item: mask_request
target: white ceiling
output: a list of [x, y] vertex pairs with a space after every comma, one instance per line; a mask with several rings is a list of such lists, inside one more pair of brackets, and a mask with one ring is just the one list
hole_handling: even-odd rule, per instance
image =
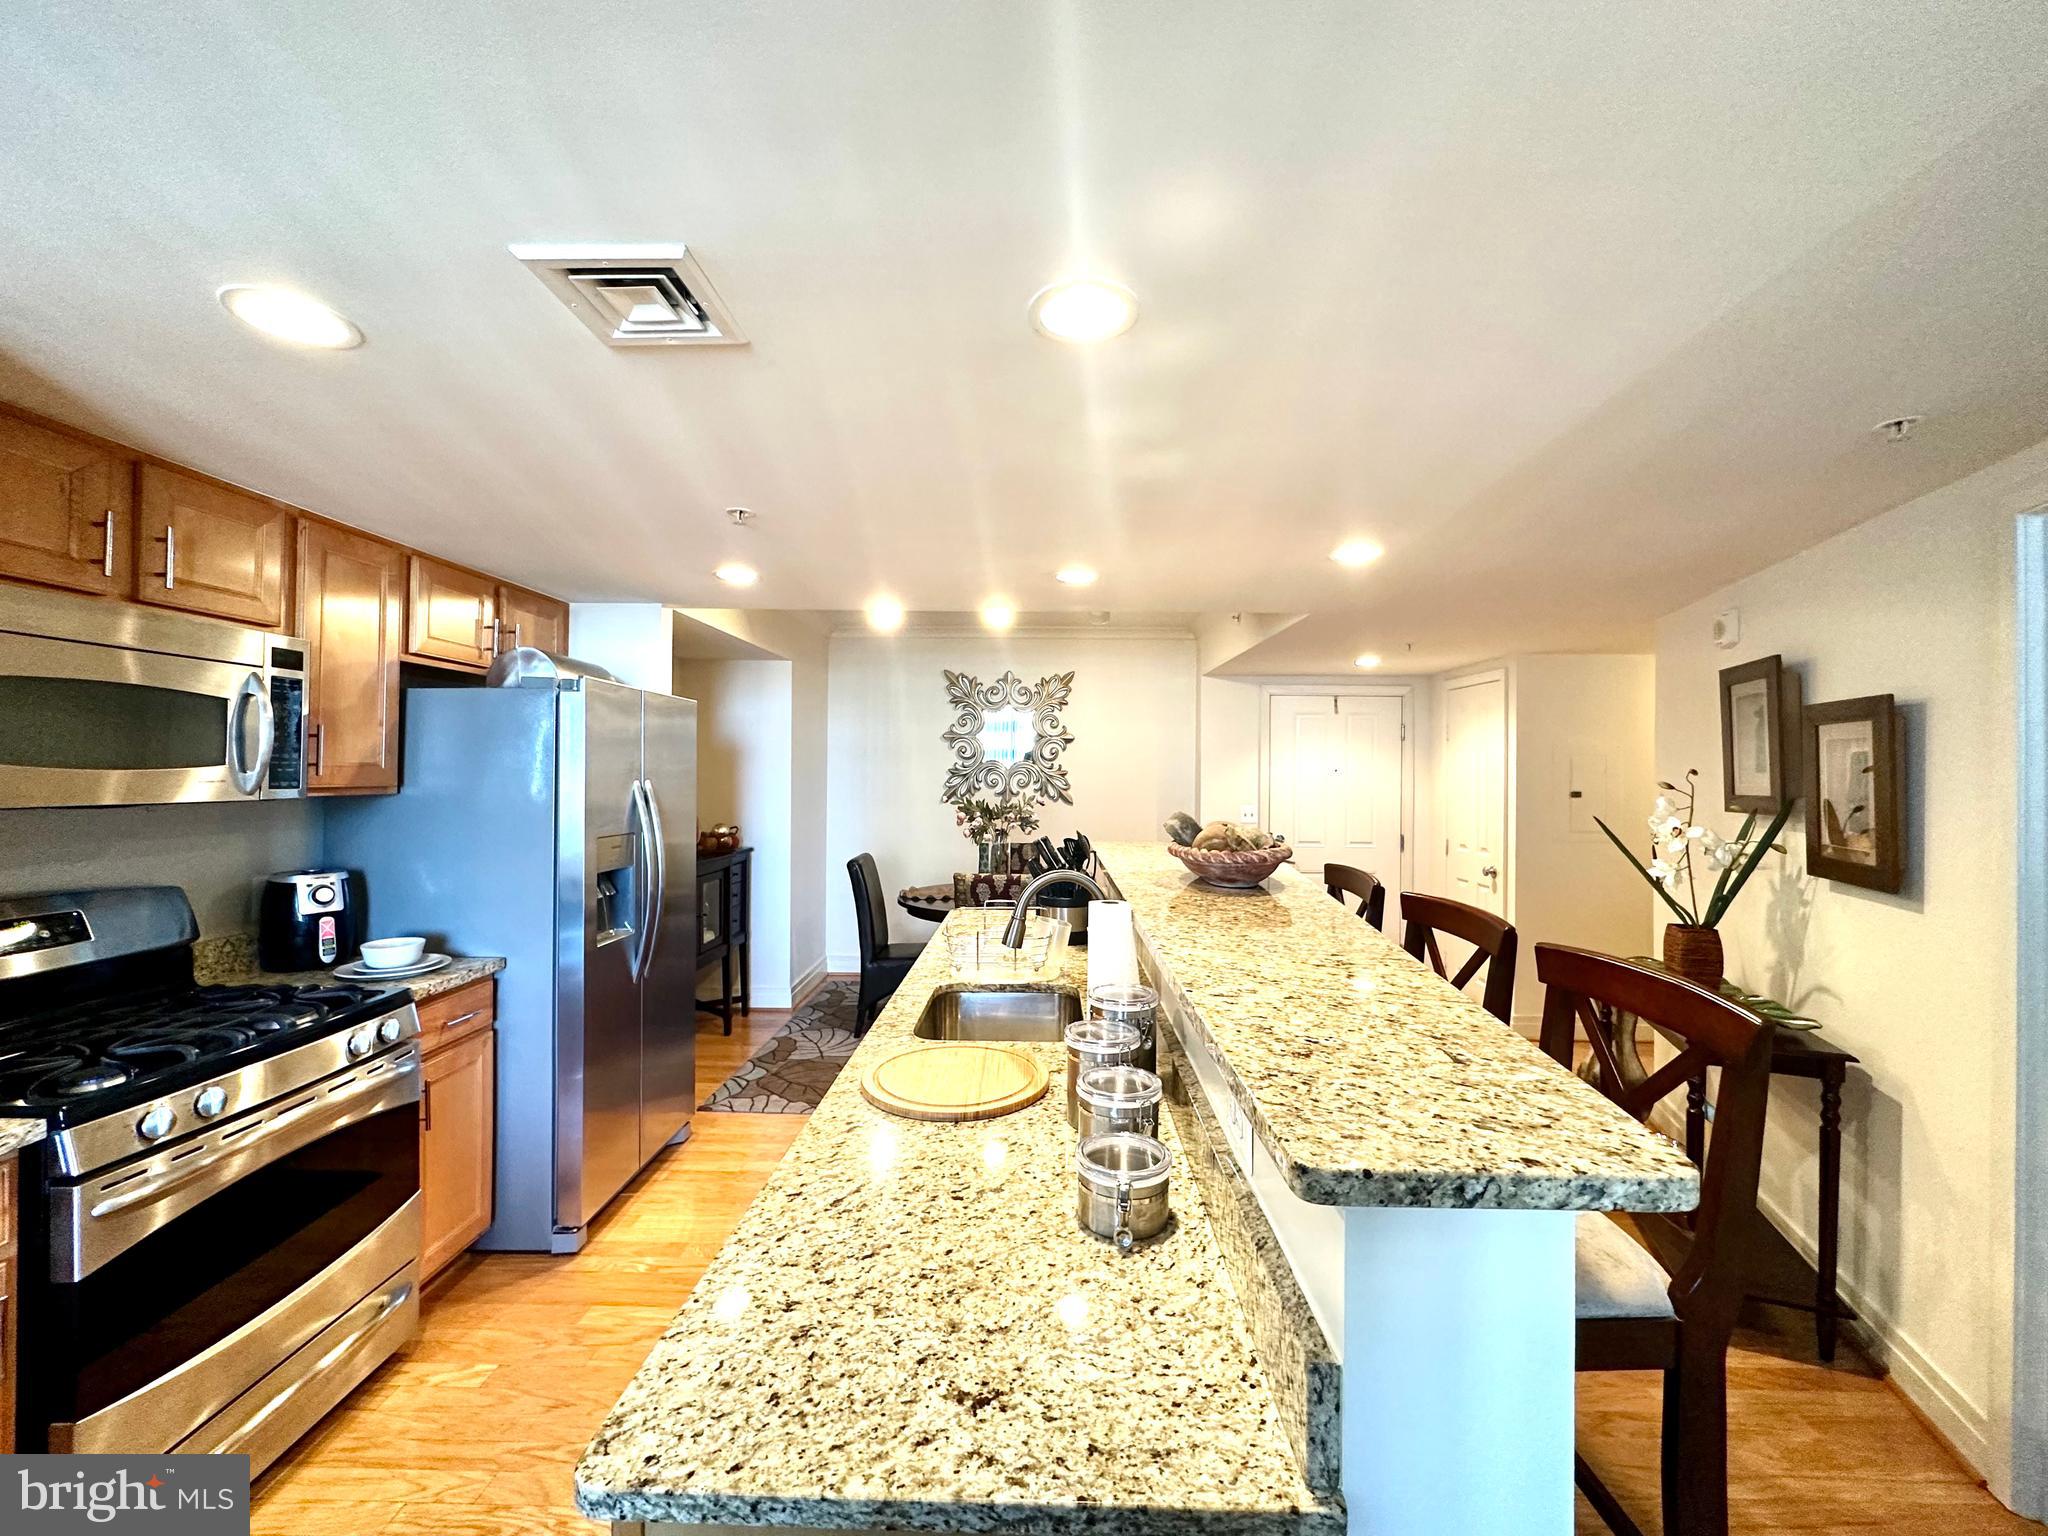
[[[1507, 650], [1641, 645], [1649, 620], [1712, 587], [2047, 435], [2048, 5], [2021, 3], [1443, 4], [749, 4], [267, 3], [20, 4], [0, 13], [0, 395], [568, 597], [731, 604], [709, 569], [734, 554], [761, 567], [752, 606], [848, 610], [883, 586], [914, 608], [962, 612], [996, 590], [1030, 611], [1308, 613], [1229, 665], [1238, 672], [1333, 671], [1363, 648], [1418, 671]], [[753, 345], [697, 351], [608, 351], [505, 250], [513, 241], [687, 241]], [[292, 353], [236, 327], [212, 297], [226, 281], [295, 282], [346, 311], [370, 338], [351, 354]], [[1113, 275], [1140, 295], [1137, 328], [1095, 352], [1034, 335], [1023, 305], [1042, 283], [1080, 269]], [[1325, 556], [1352, 533], [1387, 545], [1379, 567], [1347, 574]], [[1866, 428], [1901, 411], [1928, 418], [1915, 441], [1888, 448]], [[1100, 585], [1070, 594], [1049, 573], [1070, 558], [1100, 567]], [[730, 504], [757, 509], [758, 529], [729, 529]]]

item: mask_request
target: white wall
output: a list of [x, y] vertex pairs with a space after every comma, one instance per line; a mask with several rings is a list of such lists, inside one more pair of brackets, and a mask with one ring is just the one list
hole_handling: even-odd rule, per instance
[[676, 645], [682, 651], [706, 639], [698, 625], [738, 640], [741, 657], [676, 657], [673, 674], [677, 692], [700, 698], [700, 820], [736, 820], [755, 852], [753, 991], [757, 1006], [786, 1007], [804, 996], [825, 971], [825, 910], [834, 888], [825, 856], [827, 777], [827, 654], [825, 633], [815, 616], [771, 611], [682, 610], [676, 622]]
[[1241, 819], [1245, 807], [1257, 808], [1261, 803], [1261, 754], [1263, 697], [1259, 683], [1201, 676], [1198, 686], [1198, 804], [1187, 808], [1201, 821]]
[[[1899, 1384], [2001, 1492], [2008, 1476], [2011, 1375], [2016, 1018], [2014, 809], [2016, 792], [2013, 516], [2048, 499], [2048, 443], [1909, 504], [1672, 614], [1658, 625], [1656, 757], [1660, 765], [1701, 768], [1713, 804], [1720, 804], [1718, 669], [1777, 652], [1802, 676], [1807, 703], [1889, 691], [1902, 707], [1906, 744], [1906, 889], [1894, 896], [1806, 877], [1799, 815], [1786, 828], [1790, 855], [1760, 870], [1723, 925], [1729, 975], [1820, 1018], [1829, 1036], [1862, 1058], [1846, 1096], [1842, 1232], [1843, 1288], [1870, 1324]], [[1784, 1084], [1772, 1094], [1762, 1194], [1776, 1221], [1811, 1249], [1816, 1191], [1814, 1096], [1810, 1085]], [[1708, 642], [1710, 616], [1730, 606], [1741, 610], [1742, 644], [1722, 652]], [[1739, 818], [1716, 812], [1708, 823], [1729, 832]]]
[[575, 657], [604, 667], [626, 685], [648, 691], [669, 693], [675, 646], [672, 611], [663, 605], [644, 603], [574, 603], [570, 605], [570, 625]]
[[1099, 839], [1157, 839], [1165, 816], [1196, 804], [1197, 696], [1193, 638], [1111, 634], [1024, 636], [835, 635], [830, 642], [827, 940], [833, 970], [852, 969], [857, 962], [857, 939], [845, 862], [864, 850], [874, 855], [891, 896], [892, 934], [901, 941], [929, 937], [933, 928], [894, 909], [893, 892], [905, 885], [939, 882], [972, 865], [973, 851], [939, 799], [948, 759], [940, 737], [953, 717], [944, 697], [943, 669], [963, 671], [988, 681], [1010, 668], [1030, 683], [1057, 672], [1074, 671], [1073, 699], [1063, 719], [1076, 741], [1065, 753], [1075, 804], [1049, 806], [1042, 813], [1042, 831], [1056, 840], [1078, 828]]
[[0, 810], [0, 894], [14, 895], [119, 885], [170, 884], [184, 888], [206, 937], [254, 930], [256, 884], [269, 873], [305, 867], [319, 856], [320, 836], [319, 802], [281, 800], [233, 804], [189, 804], [114, 808]]
[[[1656, 780], [1673, 772], [1652, 762], [1656, 662], [1648, 655], [1536, 655], [1516, 656], [1512, 669], [1513, 786], [1510, 882], [1519, 947], [1514, 1021], [1533, 1035], [1540, 1024], [1542, 1000], [1532, 947], [1539, 942], [1564, 943], [1622, 955], [1648, 954], [1653, 939], [1641, 880], [1591, 822], [1597, 814], [1626, 839], [1647, 818]], [[1575, 764], [1584, 798], [1571, 800]]]
[[[674, 692], [698, 701], [698, 826], [735, 823], [752, 849], [750, 980], [753, 1003], [770, 1009], [789, 1006], [791, 981], [792, 814], [791, 663], [779, 660], [677, 660], [674, 671]], [[716, 996], [717, 968], [708, 968], [709, 995]]]

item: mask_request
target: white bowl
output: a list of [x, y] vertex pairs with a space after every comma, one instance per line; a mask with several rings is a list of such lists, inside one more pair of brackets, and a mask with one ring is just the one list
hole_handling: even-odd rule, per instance
[[401, 969], [416, 963], [423, 957], [426, 940], [421, 937], [396, 937], [366, 941], [362, 944], [360, 954], [363, 965], [374, 970]]

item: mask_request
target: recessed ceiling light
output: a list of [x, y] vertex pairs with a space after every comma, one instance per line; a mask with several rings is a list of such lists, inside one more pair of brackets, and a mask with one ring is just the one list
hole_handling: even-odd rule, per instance
[[1330, 557], [1333, 561], [1349, 568], [1357, 568], [1369, 565], [1383, 556], [1385, 550], [1378, 543], [1365, 539], [1351, 539], [1334, 548]]
[[1379, 667], [1382, 663], [1382, 659], [1379, 654], [1369, 652], [1361, 654], [1355, 658], [1355, 665], [1360, 668], [1370, 669]]
[[1033, 296], [1028, 309], [1033, 324], [1041, 333], [1060, 340], [1077, 343], [1095, 343], [1119, 336], [1134, 324], [1137, 311], [1135, 296], [1120, 284], [1097, 278], [1079, 278], [1049, 285]]
[[309, 296], [287, 288], [268, 285], [229, 285], [219, 290], [217, 298], [232, 315], [260, 332], [291, 344], [328, 349], [349, 349], [363, 344], [363, 333], [344, 316]]
[[992, 631], [999, 632], [1007, 631], [1014, 625], [1017, 615], [1015, 607], [1004, 598], [991, 598], [980, 607], [980, 617], [985, 627]]
[[1098, 573], [1091, 567], [1080, 564], [1073, 564], [1061, 568], [1056, 574], [1056, 580], [1067, 585], [1084, 587], [1094, 584], [1098, 578]]
[[719, 565], [713, 573], [721, 582], [738, 587], [750, 587], [756, 584], [759, 578], [759, 572], [750, 565], [736, 561], [730, 561]]
[[891, 596], [879, 595], [869, 600], [865, 608], [865, 615], [870, 628], [883, 633], [893, 632], [901, 627], [905, 616], [905, 611], [901, 603]]

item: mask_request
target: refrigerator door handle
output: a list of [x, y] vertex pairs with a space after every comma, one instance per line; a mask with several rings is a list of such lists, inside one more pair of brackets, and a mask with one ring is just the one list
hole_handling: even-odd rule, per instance
[[635, 915], [636, 937], [627, 962], [629, 975], [636, 984], [644, 978], [649, 951], [650, 920], [653, 914], [653, 889], [655, 878], [654, 855], [650, 848], [651, 820], [647, 813], [643, 781], [635, 778], [629, 792], [637, 832], [633, 856], [636, 879], [640, 889], [639, 911]]
[[665, 919], [666, 883], [668, 865], [663, 823], [652, 779], [641, 780], [641, 792], [651, 837], [650, 848], [651, 875], [645, 941], [641, 958], [641, 975], [645, 975], [651, 965], [661, 925]]

